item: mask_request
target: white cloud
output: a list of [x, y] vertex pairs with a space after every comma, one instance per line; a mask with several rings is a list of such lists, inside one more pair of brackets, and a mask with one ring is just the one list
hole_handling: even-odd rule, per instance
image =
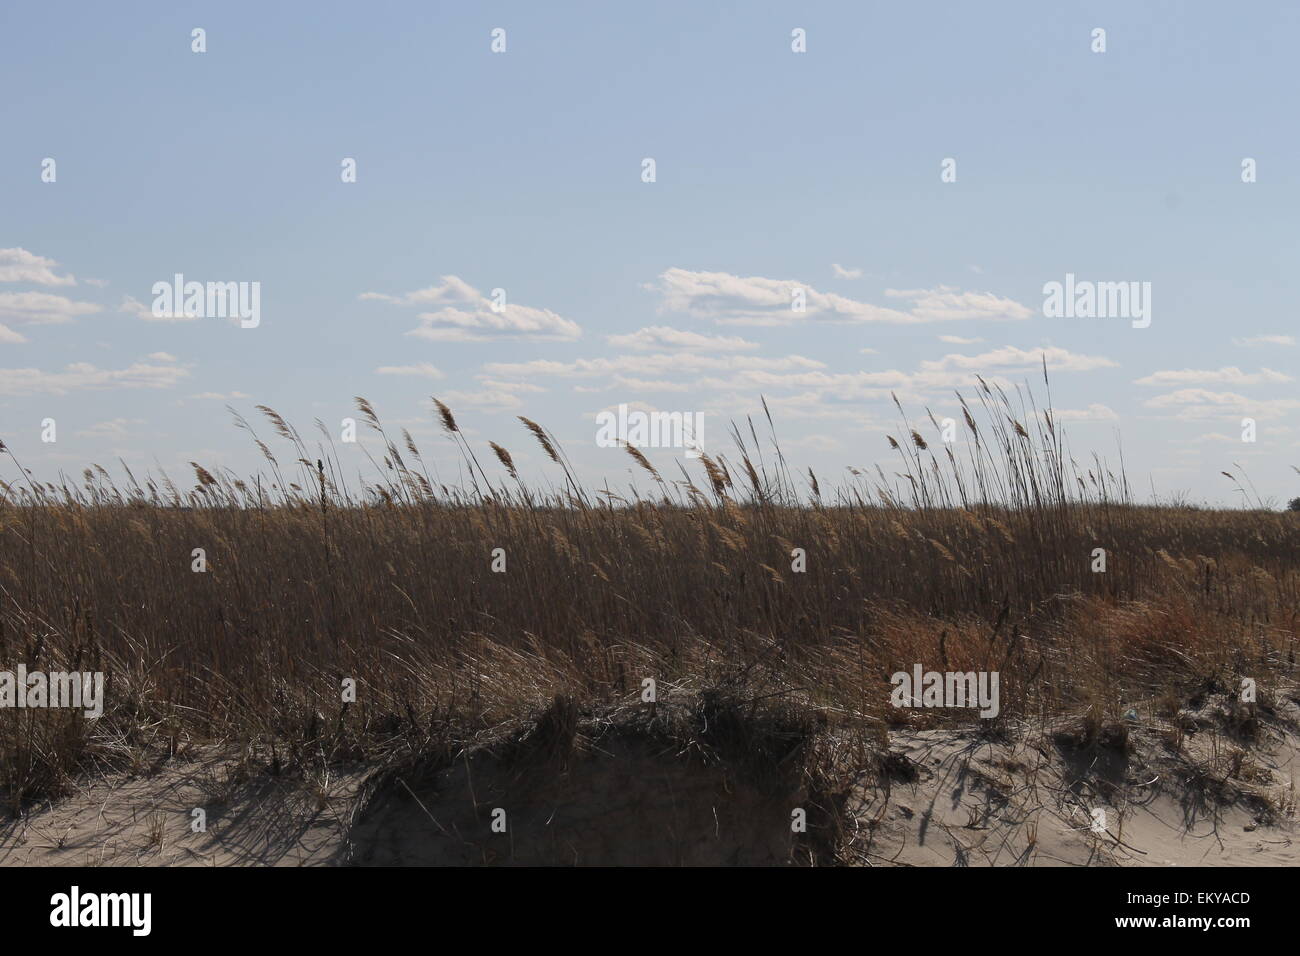
[[643, 328], [634, 333], [608, 336], [607, 340], [613, 347], [643, 350], [670, 349], [712, 351], [741, 351], [757, 349], [759, 344], [737, 337], [713, 336], [666, 326], [653, 326]]
[[1214, 405], [1232, 407], [1244, 406], [1251, 401], [1244, 396], [1229, 392], [1213, 392], [1205, 389], [1190, 388], [1154, 397], [1145, 401], [1145, 406], [1157, 408], [1184, 405]]
[[26, 337], [2, 324], [0, 324], [0, 343], [15, 344], [24, 343], [28, 341]]
[[984, 340], [981, 338], [969, 338], [953, 335], [939, 335], [939, 340], [947, 344], [962, 345], [970, 345], [982, 343]]
[[173, 363], [179, 361], [174, 355], [162, 351], [151, 353], [145, 357], [156, 361]]
[[[908, 300], [913, 306], [905, 310], [870, 304], [831, 293], [823, 293], [802, 282], [670, 268], [660, 275], [658, 283], [648, 286], [659, 294], [661, 311], [682, 313], [725, 325], [780, 326], [812, 320], [846, 323], [876, 322], [906, 324], [965, 319], [1029, 319], [1035, 313], [1016, 302], [987, 293], [962, 292], [946, 285], [932, 290], [886, 290], [886, 296]], [[803, 290], [805, 311], [793, 311], [795, 290]]]
[[382, 366], [375, 369], [376, 374], [399, 376], [417, 376], [435, 379], [444, 378], [443, 373], [430, 363], [424, 362], [418, 364], [402, 366]]
[[547, 391], [545, 388], [532, 383], [507, 381], [485, 378], [480, 378], [482, 385], [489, 390], [494, 391], [510, 392], [543, 393]]
[[145, 420], [139, 419], [116, 418], [111, 420], [100, 422], [85, 429], [76, 432], [77, 437], [96, 439], [121, 439], [129, 436], [130, 432], [129, 426], [143, 424]]
[[632, 376], [618, 375], [613, 378], [613, 387], [618, 387], [648, 392], [685, 392], [690, 390], [691, 386], [683, 382], [675, 382], [668, 380], [649, 380]]
[[155, 322], [182, 322], [197, 321], [199, 317], [198, 313], [190, 314], [182, 312], [154, 312], [151, 305], [145, 305], [130, 295], [125, 295], [117, 310], [119, 313], [133, 315], [140, 320]]
[[39, 256], [21, 248], [0, 248], [0, 282], [29, 282], [41, 285], [58, 286], [76, 285], [76, 279], [73, 275], [56, 276], [53, 271], [58, 265], [55, 260]]
[[[923, 371], [910, 373], [892, 369], [878, 372], [831, 373], [822, 371], [775, 372], [764, 370], [742, 370], [726, 378], [706, 377], [695, 380], [691, 386], [701, 390], [764, 392], [774, 389], [793, 388], [816, 389], [842, 400], [873, 400], [887, 398], [891, 390], [913, 390], [916, 394], [941, 389], [945, 390], [978, 385], [974, 372]], [[1009, 381], [985, 374], [984, 379], [990, 385], [1011, 386]]]
[[857, 279], [861, 278], [863, 274], [863, 270], [859, 268], [846, 268], [837, 263], [832, 263], [832, 270], [835, 277], [845, 279]]
[[474, 288], [456, 276], [442, 276], [441, 284], [396, 296], [380, 293], [363, 293], [359, 298], [363, 300], [376, 300], [398, 305], [429, 305], [471, 302], [483, 298]]
[[609, 358], [577, 359], [571, 362], [536, 360], [520, 363], [487, 363], [482, 367], [487, 374], [511, 377], [524, 377], [547, 375], [565, 378], [592, 378], [619, 374], [642, 375], [658, 375], [715, 371], [723, 372], [747, 369], [777, 370], [798, 368], [809, 369], [824, 368], [824, 363], [797, 355], [775, 358], [736, 355], [712, 356], [693, 353], [613, 356]]
[[507, 303], [500, 312], [493, 310], [493, 302], [457, 276], [442, 276], [439, 284], [397, 296], [370, 292], [362, 294], [359, 298], [409, 306], [432, 305], [441, 306], [435, 311], [419, 313], [420, 325], [406, 334], [436, 341], [488, 341], [506, 338], [572, 340], [581, 337], [581, 326], [549, 310]]
[[582, 418], [594, 420], [603, 412], [619, 413], [619, 404], [624, 405], [630, 411], [640, 411], [648, 414], [663, 411], [654, 405], [640, 400], [632, 400], [608, 405], [598, 411], [588, 411], [582, 413]]
[[[766, 395], [766, 400], [774, 418], [779, 422], [791, 420], [810, 420], [843, 423], [857, 430], [879, 431], [882, 426], [872, 418], [860, 403], [836, 403], [828, 401], [824, 393], [816, 390], [789, 395]], [[751, 393], [724, 393], [706, 402], [703, 406], [705, 411], [736, 417], [763, 413], [757, 396]]]
[[[1049, 370], [1070, 372], [1112, 367], [1117, 363], [1105, 357], [1076, 354], [1059, 347], [1024, 349], [1008, 346], [972, 356], [954, 354], [923, 363], [916, 371], [889, 370], [836, 372], [827, 370], [825, 363], [798, 354], [772, 358], [737, 354], [707, 355], [693, 352], [626, 355], [568, 361], [540, 360], [518, 363], [488, 363], [483, 366], [484, 375], [532, 379], [550, 377], [573, 380], [601, 380], [599, 386], [575, 385], [575, 390], [584, 393], [623, 389], [641, 393], [684, 392], [778, 395], [794, 390], [830, 401], [881, 401], [896, 390], [904, 401], [931, 401], [935, 392], [978, 386], [977, 372], [992, 386], [1013, 387], [1013, 382], [995, 373], [1002, 371], [1038, 371], [1045, 358]], [[1073, 415], [1081, 419], [1096, 420], [1115, 414], [1104, 406], [1094, 405]], [[857, 420], [847, 412], [839, 417]], [[803, 418], [813, 413], [800, 410]]]
[[1175, 410], [1174, 417], [1185, 420], [1219, 419], [1231, 416], [1244, 416], [1258, 418], [1270, 418], [1288, 414], [1300, 407], [1300, 400], [1290, 399], [1257, 400], [1232, 392], [1217, 392], [1199, 388], [1188, 388], [1157, 396], [1145, 401], [1146, 407]]
[[1096, 421], [1106, 421], [1117, 420], [1119, 417], [1117, 413], [1106, 405], [1098, 403], [1092, 403], [1083, 409], [1052, 409], [1053, 420], [1062, 422], [1075, 421], [1081, 422]]
[[1135, 380], [1135, 384], [1151, 386], [1168, 386], [1182, 384], [1213, 384], [1236, 385], [1280, 384], [1292, 381], [1291, 376], [1266, 368], [1254, 373], [1246, 373], [1236, 367], [1223, 367], [1216, 370], [1200, 370], [1190, 369], [1158, 371], [1139, 379]]
[[999, 369], [1038, 369], [1045, 356], [1050, 371], [1082, 371], [1116, 365], [1104, 357], [1079, 355], [1060, 348], [1022, 350], [1010, 346], [977, 356], [948, 355], [942, 359], [923, 363], [919, 371], [907, 372], [894, 369], [879, 371], [828, 372], [824, 363], [797, 354], [774, 359], [747, 355], [703, 355], [695, 353], [628, 355], [570, 361], [538, 360], [520, 363], [487, 363], [482, 367], [487, 375], [527, 378], [548, 376], [566, 379], [606, 379], [604, 388], [578, 387], [583, 392], [619, 387], [650, 391], [720, 391], [758, 393], [781, 389], [809, 389], [847, 401], [887, 398], [890, 390], [902, 390], [912, 395], [977, 385], [977, 371], [991, 384], [1010, 388], [1011, 382], [990, 373]]
[[953, 287], [940, 286], [932, 290], [884, 290], [887, 296], [906, 299], [912, 302], [914, 321], [942, 321], [968, 319], [996, 320], [1001, 319], [1022, 320], [1031, 318], [1034, 314], [1032, 310], [1012, 300], [997, 296], [991, 293], [963, 292]]
[[1118, 363], [1105, 357], [1076, 354], [1059, 347], [1047, 347], [1035, 349], [1022, 349], [1012, 346], [1003, 347], [974, 356], [950, 354], [940, 359], [921, 361], [921, 369], [927, 371], [940, 371], [956, 369], [979, 371], [994, 368], [1040, 368], [1045, 360], [1048, 371], [1087, 371], [1099, 368], [1117, 367]]
[[0, 319], [29, 324], [60, 324], [72, 321], [79, 316], [101, 312], [103, 307], [92, 303], [72, 301], [62, 296], [37, 292], [20, 292], [16, 293], [0, 293]]
[[174, 386], [190, 374], [187, 369], [174, 365], [162, 365], [137, 362], [124, 369], [101, 369], [89, 363], [70, 363], [62, 371], [47, 372], [32, 368], [0, 369], [0, 394], [15, 396], [39, 394], [64, 394], [74, 391], [93, 389], [131, 388], [165, 388]]
[[523, 406], [523, 401], [514, 393], [498, 390], [484, 390], [482, 391], [454, 391], [443, 393], [437, 397], [455, 412], [463, 408], [484, 411], [512, 411]]

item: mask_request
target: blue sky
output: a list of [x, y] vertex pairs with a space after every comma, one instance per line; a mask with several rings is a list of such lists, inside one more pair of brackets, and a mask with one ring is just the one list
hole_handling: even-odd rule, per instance
[[[1044, 353], [1075, 456], [1124, 454], [1136, 490], [1231, 505], [1241, 500], [1220, 472], [1240, 463], [1265, 499], [1300, 495], [1297, 292], [1300, 136], [1293, 118], [1300, 8], [1282, 4], [630, 3], [100, 4], [11, 5], [0, 19], [0, 250], [0, 435], [38, 476], [159, 463], [188, 486], [190, 460], [247, 473], [261, 458], [224, 409], [270, 405], [307, 433], [318, 417], [335, 432], [361, 394], [455, 479], [457, 455], [433, 423], [429, 395], [448, 402], [473, 444], [503, 443], [530, 477], [554, 475], [514, 415], [538, 419], [559, 437], [587, 481], [631, 482], [626, 453], [596, 446], [595, 413], [617, 405], [705, 414], [705, 451], [727, 451], [726, 423], [770, 404], [787, 456], [829, 484], [891, 458], [885, 435], [898, 430], [891, 390], [914, 417], [954, 415], [953, 388], [970, 394], [975, 372], [1011, 384], [1036, 380]], [[182, 272], [188, 280], [260, 282], [261, 323], [253, 329], [216, 317], [169, 321], [150, 315], [153, 284]], [[1045, 317], [1043, 286], [1070, 273], [1082, 280], [1151, 282], [1151, 320]], [[677, 450], [646, 450], [675, 476]], [[804, 288], [808, 311], [793, 313], [786, 292]], [[792, 29], [806, 30], [807, 53], [791, 52]], [[57, 442], [40, 442], [43, 419], [57, 421]], [[191, 52], [193, 28], [206, 30], [207, 52]], [[357, 160], [357, 182], [341, 181], [343, 159]], [[506, 30], [506, 52], [491, 52], [491, 30]], [[1242, 159], [1257, 161], [1257, 182], [1242, 182]], [[343, 448], [351, 467], [369, 468], [359, 448]], [[506, 290], [504, 313], [486, 305], [494, 288]], [[943, 159], [956, 159], [956, 182], [941, 182]], [[1244, 417], [1256, 420], [1256, 442], [1241, 441]], [[43, 159], [56, 160], [57, 181], [42, 182]], [[656, 160], [656, 181], [642, 182], [643, 158]], [[1091, 51], [1096, 27], [1106, 29], [1106, 52]]]

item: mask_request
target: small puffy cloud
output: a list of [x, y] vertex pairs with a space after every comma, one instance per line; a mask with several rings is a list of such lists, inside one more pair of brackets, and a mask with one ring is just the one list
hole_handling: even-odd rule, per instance
[[1254, 373], [1246, 373], [1236, 367], [1223, 367], [1216, 370], [1202, 370], [1190, 369], [1158, 371], [1139, 379], [1135, 380], [1136, 384], [1150, 386], [1196, 385], [1200, 384], [1239, 385], [1282, 384], [1292, 381], [1291, 376], [1266, 368]]
[[376, 374], [399, 376], [416, 376], [437, 379], [444, 377], [442, 372], [430, 363], [424, 362], [411, 365], [399, 366], [382, 366], [375, 369]]
[[705, 351], [741, 351], [757, 349], [759, 344], [737, 337], [713, 336], [666, 326], [653, 326], [643, 328], [634, 333], [608, 336], [608, 341], [613, 347], [652, 351], [670, 349]]
[[54, 260], [36, 255], [22, 248], [0, 248], [0, 282], [26, 282], [50, 286], [69, 286], [77, 284], [73, 275], [57, 276], [53, 270], [59, 265]]
[[832, 263], [832, 271], [835, 277], [843, 279], [856, 279], [861, 278], [863, 274], [863, 270], [859, 268], [846, 268], [837, 263]]
[[168, 352], [157, 352], [151, 353], [146, 357], [155, 361], [175, 363], [179, 360], [173, 355]]
[[508, 303], [496, 311], [493, 299], [487, 297], [458, 277], [449, 275], [433, 286], [395, 296], [382, 293], [365, 292], [358, 298], [408, 306], [437, 306], [436, 310], [419, 313], [420, 325], [406, 334], [436, 341], [489, 341], [512, 338], [532, 340], [572, 340], [581, 337], [581, 326], [549, 310]]
[[37, 292], [20, 292], [16, 293], [0, 293], [0, 320], [36, 325], [68, 323], [80, 316], [101, 312], [103, 307], [92, 303], [73, 301], [63, 296]]
[[969, 338], [953, 335], [939, 335], [939, 340], [947, 344], [962, 345], [969, 345], [978, 344], [984, 341], [981, 337]]

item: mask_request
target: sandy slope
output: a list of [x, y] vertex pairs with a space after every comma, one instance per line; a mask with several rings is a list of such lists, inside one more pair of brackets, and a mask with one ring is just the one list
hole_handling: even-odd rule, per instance
[[[204, 761], [174, 763], [147, 775], [117, 775], [89, 783], [84, 791], [51, 805], [36, 807], [23, 818], [0, 826], [0, 865], [211, 866], [250, 865], [289, 866], [327, 864], [342, 846], [350, 802], [363, 773], [341, 774], [330, 781], [325, 804], [303, 782], [261, 777], [237, 786], [224, 782], [234, 762], [210, 757]], [[206, 809], [206, 832], [193, 832], [194, 808]]]
[[[910, 771], [863, 787], [855, 794], [854, 815], [860, 821], [859, 844], [863, 861], [871, 865], [954, 866], [1098, 865], [1109, 866], [1252, 865], [1290, 866], [1300, 864], [1300, 847], [1292, 814], [1297, 737], [1276, 740], [1271, 753], [1254, 752], [1253, 780], [1227, 781], [1229, 800], [1219, 805], [1203, 792], [1217, 785], [1217, 776], [1197, 784], [1193, 764], [1181, 759], [1128, 759], [1112, 785], [1100, 785], [1064, 758], [1050, 739], [999, 743], [938, 731], [894, 735], [894, 751], [906, 757]], [[1209, 754], [1201, 754], [1208, 775], [1214, 775]], [[1268, 813], [1265, 802], [1283, 809]], [[1094, 822], [1105, 825], [1104, 833], [1094, 830]]]
[[[263, 775], [242, 781], [235, 762], [214, 757], [167, 762], [146, 773], [117, 775], [86, 784], [84, 791], [0, 825], [0, 865], [267, 865], [552, 863], [659, 864], [781, 864], [791, 860], [790, 807], [803, 799], [796, 794], [760, 793], [713, 767], [684, 763], [679, 755], [641, 746], [597, 745], [576, 750], [560, 771], [511, 765], [479, 752], [411, 785], [391, 775], [359, 801], [370, 768], [355, 768], [314, 784]], [[847, 862], [870, 866], [1052, 866], [1299, 865], [1295, 803], [1300, 707], [1286, 697], [1246, 739], [1232, 736], [1234, 704], [1212, 697], [1167, 721], [1144, 715], [1081, 743], [1077, 721], [1014, 730], [1009, 739], [993, 739], [971, 730], [894, 730], [882, 767], [862, 775], [849, 800]], [[511, 808], [510, 834], [489, 833], [489, 815], [496, 804]], [[207, 832], [192, 831], [192, 810], [206, 808]]]

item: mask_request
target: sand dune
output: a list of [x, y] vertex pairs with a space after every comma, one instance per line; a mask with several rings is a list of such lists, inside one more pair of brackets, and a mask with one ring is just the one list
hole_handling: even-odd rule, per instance
[[[734, 728], [725, 747], [713, 736], [691, 737], [700, 703], [683, 694], [650, 715], [625, 711], [596, 721], [578, 717], [563, 699], [526, 728], [454, 754], [410, 755], [378, 767], [354, 766], [321, 780], [245, 773], [246, 761], [211, 752], [170, 760], [140, 772], [104, 776], [58, 802], [36, 806], [0, 830], [0, 865], [227, 866], [409, 865], [657, 865], [1069, 866], [1296, 865], [1300, 860], [1294, 816], [1300, 709], [1291, 696], [1262, 715], [1249, 740], [1233, 739], [1237, 707], [1224, 695], [1211, 695], [1167, 720], [1136, 713], [1122, 725], [1093, 727], [1068, 718], [991, 736], [981, 728], [896, 729], [839, 792], [817, 791], [798, 767], [813, 754], [835, 754], [834, 741], [801, 739], [792, 725], [832, 738], [818, 723]], [[194, 830], [195, 808], [206, 813], [206, 830]], [[737, 744], [771, 760], [745, 761]], [[791, 825], [801, 809], [808, 820], [805, 832]]]

